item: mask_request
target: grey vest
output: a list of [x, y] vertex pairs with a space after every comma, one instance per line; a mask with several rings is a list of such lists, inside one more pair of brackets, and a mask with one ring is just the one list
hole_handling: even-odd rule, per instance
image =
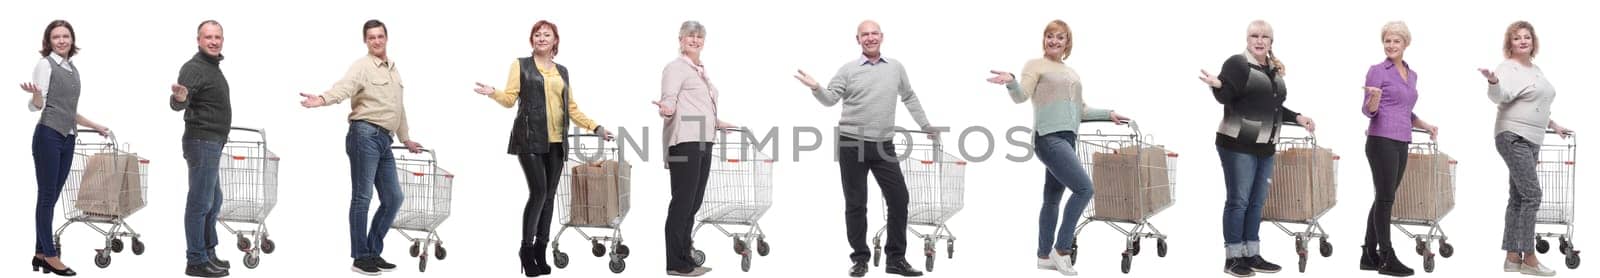
[[[76, 110], [81, 90], [81, 82], [75, 66], [69, 65], [63, 65], [52, 59], [44, 58], [51, 63], [52, 70], [49, 82], [48, 95], [39, 123], [56, 131], [64, 136], [75, 135], [77, 125], [76, 120], [77, 114]], [[69, 71], [67, 67], [72, 67]]]

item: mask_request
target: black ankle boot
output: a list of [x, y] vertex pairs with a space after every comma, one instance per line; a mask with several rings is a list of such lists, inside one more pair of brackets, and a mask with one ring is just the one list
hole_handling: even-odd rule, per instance
[[1380, 274], [1397, 277], [1406, 277], [1414, 274], [1414, 270], [1404, 265], [1397, 257], [1394, 250], [1385, 250], [1381, 252], [1383, 257], [1381, 259], [1382, 265], [1378, 270]]
[[534, 277], [538, 276], [533, 256], [534, 252], [531, 244], [524, 243], [520, 246], [518, 254], [522, 272], [528, 277]]
[[1382, 264], [1380, 259], [1381, 257], [1375, 247], [1363, 245], [1361, 248], [1362, 253], [1360, 258], [1359, 269], [1365, 271], [1375, 271], [1379, 269]]
[[551, 274], [552, 269], [546, 258], [548, 252], [546, 248], [547, 245], [543, 243], [537, 243], [532, 245], [531, 253], [535, 272], [539, 275], [544, 275]]

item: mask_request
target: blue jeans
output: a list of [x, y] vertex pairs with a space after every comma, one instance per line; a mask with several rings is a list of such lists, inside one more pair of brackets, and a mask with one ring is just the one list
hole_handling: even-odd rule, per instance
[[[346, 139], [346, 151], [350, 161], [352, 192], [349, 215], [350, 226], [351, 258], [358, 259], [377, 257], [382, 253], [384, 239], [401, 207], [404, 196], [399, 185], [394, 155], [390, 147], [393, 142], [390, 132], [376, 125], [363, 121], [352, 121]], [[372, 216], [370, 230], [368, 226], [368, 211], [374, 188], [376, 189], [380, 203], [377, 212]]]
[[188, 167], [188, 178], [189, 184], [184, 215], [184, 226], [186, 241], [186, 262], [191, 265], [209, 262], [208, 250], [215, 247], [218, 243], [217, 233], [215, 225], [222, 202], [219, 179], [219, 166], [224, 143], [195, 139], [184, 139], [182, 144], [183, 154]]
[[1229, 258], [1246, 257], [1259, 255], [1259, 232], [1261, 224], [1262, 212], [1268, 193], [1272, 173], [1273, 155], [1263, 156], [1229, 150], [1218, 146], [1218, 152], [1226, 181], [1227, 197], [1223, 214], [1223, 234]]
[[55, 206], [60, 197], [61, 191], [69, 175], [74, 153], [76, 135], [68, 136], [63, 136], [58, 132], [43, 125], [37, 125], [33, 137], [32, 150], [38, 190], [37, 195], [35, 217], [35, 231], [36, 235], [35, 246], [35, 252], [48, 257], [59, 257], [59, 251], [55, 247], [52, 234]]
[[[1041, 209], [1039, 213], [1039, 237], [1037, 255], [1042, 258], [1048, 256], [1052, 246], [1058, 251], [1070, 250], [1075, 240], [1074, 234], [1077, 221], [1094, 195], [1090, 178], [1083, 168], [1075, 146], [1076, 134], [1070, 131], [1063, 131], [1035, 137], [1034, 144], [1040, 160], [1047, 168]], [[1060, 207], [1062, 196], [1069, 188], [1072, 193], [1065, 208]], [[1060, 209], [1059, 230], [1057, 230], [1057, 209]]]

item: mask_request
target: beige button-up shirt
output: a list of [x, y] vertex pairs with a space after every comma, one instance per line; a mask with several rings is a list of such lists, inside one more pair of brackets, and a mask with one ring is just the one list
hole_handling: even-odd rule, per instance
[[351, 112], [348, 119], [354, 121], [364, 121], [377, 125], [395, 133], [401, 142], [410, 141], [409, 132], [403, 97], [404, 86], [400, 75], [392, 59], [384, 59], [368, 55], [355, 61], [341, 80], [334, 84], [331, 89], [322, 94], [326, 105], [334, 105], [346, 100], [351, 100]]

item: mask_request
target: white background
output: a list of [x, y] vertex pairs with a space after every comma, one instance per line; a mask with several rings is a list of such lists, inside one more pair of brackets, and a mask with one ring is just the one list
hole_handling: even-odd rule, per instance
[[[348, 166], [342, 149], [347, 105], [311, 110], [298, 107], [296, 93], [325, 91], [364, 50], [358, 31], [363, 21], [377, 17], [390, 25], [390, 52], [405, 77], [413, 138], [440, 151], [442, 163], [458, 175], [454, 216], [441, 227], [452, 256], [429, 264], [434, 274], [515, 275], [519, 219], [527, 188], [514, 158], [503, 153], [513, 112], [471, 92], [473, 81], [503, 86], [509, 62], [530, 52], [526, 37], [533, 22], [545, 18], [559, 24], [564, 46], [557, 60], [571, 69], [576, 98], [586, 113], [607, 127], [660, 127], [654, 108], [661, 67], [676, 56], [676, 31], [681, 20], [698, 19], [709, 28], [704, 61], [722, 92], [722, 115], [729, 121], [757, 128], [783, 127], [783, 160], [777, 167], [777, 203], [764, 220], [774, 252], [756, 260], [752, 275], [844, 276], [849, 264], [841, 219], [842, 201], [830, 145], [792, 162], [790, 126], [833, 127], [839, 108], [823, 108], [790, 76], [799, 67], [825, 82], [842, 63], [859, 55], [852, 33], [860, 19], [879, 19], [886, 35], [884, 52], [905, 64], [933, 123], [960, 128], [979, 125], [998, 130], [1031, 123], [1029, 106], [1009, 102], [1002, 87], [983, 82], [991, 68], [1018, 72], [1025, 61], [1040, 55], [1039, 36], [1048, 20], [1063, 19], [1073, 27], [1076, 48], [1067, 63], [1083, 76], [1088, 103], [1132, 116], [1161, 143], [1181, 153], [1178, 204], [1154, 219], [1172, 237], [1169, 257], [1156, 259], [1152, 242], [1134, 262], [1133, 277], [1218, 276], [1223, 254], [1218, 220], [1224, 192], [1212, 140], [1220, 109], [1195, 75], [1244, 50], [1246, 23], [1259, 17], [1276, 28], [1276, 51], [1288, 65], [1291, 96], [1286, 106], [1319, 120], [1323, 144], [1342, 153], [1340, 204], [1323, 219], [1336, 247], [1334, 258], [1313, 258], [1310, 276], [1375, 275], [1356, 271], [1357, 251], [1372, 194], [1363, 151], [1365, 119], [1357, 114], [1365, 70], [1382, 59], [1379, 28], [1389, 20], [1407, 20], [1415, 39], [1406, 57], [1419, 73], [1421, 99], [1415, 113], [1442, 127], [1442, 148], [1459, 159], [1457, 209], [1443, 222], [1457, 248], [1456, 257], [1440, 260], [1437, 275], [1498, 274], [1507, 175], [1491, 141], [1494, 107], [1484, 96], [1484, 82], [1475, 69], [1500, 64], [1502, 31], [1512, 20], [1531, 20], [1542, 40], [1538, 63], [1562, 92], [1552, 117], [1575, 131], [1598, 130], [1584, 104], [1596, 101], [1586, 92], [1600, 86], [1592, 76], [1597, 21], [1571, 1], [1460, 2], [1386, 1], [1297, 2], [1269, 1], [982, 1], [956, 4], [862, 3], [820, 0], [782, 3], [646, 1], [453, 1], [430, 4], [383, 1], [276, 1], [269, 4], [202, 1], [7, 1], [0, 29], [0, 80], [29, 82], [43, 25], [55, 18], [73, 22], [84, 51], [74, 60], [85, 76], [81, 113], [112, 128], [151, 161], [148, 207], [130, 219], [149, 245], [146, 255], [117, 254], [110, 269], [95, 269], [90, 250], [100, 241], [81, 225], [67, 232], [65, 261], [86, 275], [179, 276], [183, 255], [181, 219], [186, 183], [180, 149], [181, 113], [168, 110], [166, 100], [180, 65], [195, 52], [193, 28], [204, 19], [219, 19], [226, 29], [224, 69], [232, 85], [235, 125], [268, 128], [271, 148], [282, 156], [280, 203], [271, 218], [279, 251], [265, 256], [259, 269], [245, 270], [225, 234], [220, 254], [233, 262], [235, 277], [265, 277], [317, 273], [349, 275], [347, 242]], [[1034, 269], [1036, 222], [1043, 167], [1037, 162], [1014, 163], [999, 158], [1024, 151], [1001, 143], [994, 160], [969, 165], [966, 210], [949, 223], [960, 237], [957, 258], [938, 261], [936, 276], [1002, 275], [1048, 277], [1058, 274]], [[11, 184], [0, 222], [11, 224], [0, 245], [14, 259], [3, 273], [21, 275], [21, 257], [30, 247], [34, 183], [28, 146], [38, 114], [24, 112], [25, 93], [11, 91], [0, 118], [11, 135], [0, 137], [1, 176]], [[668, 196], [667, 173], [658, 162], [635, 162], [633, 209], [624, 232], [635, 253], [622, 277], [662, 276], [661, 228]], [[1116, 276], [1121, 242], [1114, 231], [1098, 224], [1084, 232], [1079, 269], [1085, 276]], [[584, 242], [570, 235], [562, 240], [574, 263], [556, 276], [610, 277], [603, 260], [587, 256]], [[696, 237], [720, 277], [741, 275], [727, 239], [709, 231]], [[1265, 256], [1292, 269], [1291, 239], [1268, 225], [1261, 232]], [[418, 276], [398, 234], [391, 235], [386, 258], [403, 266], [394, 276]], [[1400, 257], [1420, 272], [1421, 262], [1408, 239], [1394, 233]], [[870, 218], [874, 231], [883, 222], [876, 188]], [[659, 158], [658, 138], [641, 139]], [[1561, 267], [1560, 256], [1541, 256], [1551, 267]], [[1593, 270], [1561, 270], [1561, 275], [1580, 277]], [[1578, 214], [1593, 220], [1594, 206], [1584, 206]], [[914, 240], [911, 261], [922, 269]], [[898, 122], [911, 127], [910, 117], [901, 111]], [[1579, 237], [1579, 249], [1595, 246]]]

